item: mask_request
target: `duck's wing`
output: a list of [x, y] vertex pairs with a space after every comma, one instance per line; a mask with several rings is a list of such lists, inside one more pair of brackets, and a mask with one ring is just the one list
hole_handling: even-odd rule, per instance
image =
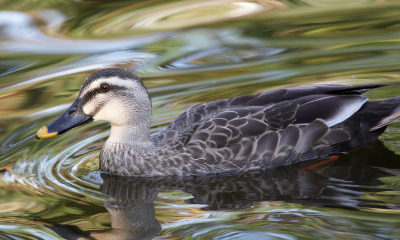
[[[152, 139], [155, 146], [162, 147], [177, 141], [183, 132], [193, 131], [193, 125], [204, 122], [209, 119], [214, 118], [216, 114], [227, 112], [227, 117], [234, 112], [241, 114], [245, 112], [254, 112], [258, 114], [261, 109], [268, 109], [270, 114], [275, 111], [278, 115], [279, 108], [288, 103], [277, 105], [275, 104], [289, 100], [298, 100], [295, 109], [291, 109], [297, 114], [295, 118], [289, 113], [283, 115], [277, 120], [271, 118], [270, 128], [278, 129], [288, 125], [296, 120], [296, 124], [307, 124], [318, 118], [326, 119], [327, 125], [332, 125], [347, 118], [363, 104], [368, 98], [357, 96], [373, 88], [384, 86], [383, 84], [376, 84], [352, 86], [333, 84], [326, 85], [312, 85], [281, 89], [252, 95], [242, 96], [231, 99], [218, 100], [205, 104], [195, 105], [182, 114], [175, 120], [162, 132], [156, 137]], [[257, 127], [250, 124], [246, 125], [248, 129]], [[349, 108], [344, 106], [351, 103]], [[281, 109], [285, 111], [285, 107]], [[288, 116], [293, 118], [288, 119]]]
[[[218, 101], [208, 104], [198, 105], [192, 111], [198, 114], [187, 114], [186, 117], [197, 117], [196, 121], [191, 120], [182, 122], [194, 122], [171, 141], [167, 148], [179, 153], [171, 162], [180, 164], [185, 172], [200, 173], [235, 171], [264, 168], [272, 168], [292, 164], [298, 161], [325, 156], [329, 154], [341, 152], [353, 149], [352, 137], [363, 138], [363, 136], [357, 134], [353, 135], [352, 128], [358, 128], [353, 124], [370, 125], [367, 119], [360, 114], [371, 107], [365, 107], [368, 97], [358, 95], [365, 90], [357, 85], [353, 90], [347, 89], [341, 93], [335, 89], [333, 94], [323, 94], [319, 93], [293, 98], [289, 100], [277, 101], [261, 106], [254, 103], [245, 106], [243, 102], [239, 104], [232, 104], [241, 100], [236, 98], [229, 100]], [[220, 102], [227, 102], [232, 105], [213, 110], [208, 114], [200, 114], [201, 110]], [[370, 137], [368, 128], [362, 135]], [[286, 96], [291, 93], [291, 89], [286, 89]], [[378, 85], [368, 85], [370, 89]], [[257, 96], [262, 98], [264, 93]]]
[[[188, 167], [189, 171], [200, 172], [238, 171], [246, 169], [271, 168], [291, 164], [300, 159], [302, 154], [313, 148], [324, 145], [330, 146], [339, 142], [349, 141], [350, 137], [349, 133], [344, 129], [331, 129], [325, 120], [318, 118], [306, 124], [295, 125], [297, 112], [303, 107], [297, 100], [287, 100], [282, 102], [265, 106], [238, 106], [225, 109], [214, 115], [208, 117], [198, 123], [194, 124], [181, 134], [170, 146], [177, 151], [189, 154], [192, 160]], [[351, 99], [350, 105], [358, 104], [362, 106], [363, 102]], [[319, 101], [309, 102], [311, 108]], [[336, 101], [339, 106], [341, 101]]]

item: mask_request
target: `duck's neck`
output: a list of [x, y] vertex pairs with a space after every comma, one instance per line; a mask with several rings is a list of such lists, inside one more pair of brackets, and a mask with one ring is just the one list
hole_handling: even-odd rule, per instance
[[147, 170], [144, 166], [147, 162], [145, 163], [142, 156], [155, 149], [150, 140], [149, 127], [143, 128], [136, 126], [123, 127], [117, 126], [112, 126], [110, 136], [103, 147], [100, 156], [100, 170], [113, 174], [124, 175], [138, 175], [145, 174]]
[[147, 147], [151, 145], [150, 136], [149, 132], [150, 130], [148, 126], [142, 126], [138, 125], [134, 126], [133, 125], [130, 125], [126, 126], [112, 126], [111, 128], [111, 132], [106, 144], [120, 144], [127, 145], [133, 147], [137, 145], [139, 147], [144, 146], [142, 147]]

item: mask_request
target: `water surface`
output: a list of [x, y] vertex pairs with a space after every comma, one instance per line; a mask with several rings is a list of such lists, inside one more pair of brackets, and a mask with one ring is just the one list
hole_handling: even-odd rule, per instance
[[0, 238], [9, 239], [117, 239], [229, 239], [400, 239], [400, 136], [400, 123], [391, 124], [379, 140], [357, 151], [340, 155], [318, 165], [309, 166], [317, 162], [270, 171], [215, 177], [137, 179], [113, 177], [98, 171], [98, 154], [109, 133], [109, 124], [100, 122], [79, 127], [55, 138], [38, 140], [28, 138], [42, 126], [53, 120], [73, 102], [85, 78], [98, 69], [109, 67], [122, 67], [137, 73], [149, 88], [153, 103], [152, 135], [156, 135], [189, 106], [218, 99], [256, 93], [285, 87], [316, 83], [362, 84], [386, 83], [391, 85], [367, 93], [371, 100], [379, 100], [400, 95], [400, 30], [400, 5], [395, 1], [354, 0], [350, 1], [309, 0], [297, 1], [240, 1], [228, 0], [206, 1], [18, 1], [0, 2]]

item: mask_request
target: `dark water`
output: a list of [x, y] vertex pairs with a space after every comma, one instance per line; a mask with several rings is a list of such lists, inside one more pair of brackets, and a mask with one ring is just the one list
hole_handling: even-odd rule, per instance
[[316, 83], [364, 84], [369, 83], [387, 83], [391, 86], [366, 93], [373, 101], [400, 95], [400, 4], [396, 1], [351, 0], [347, 1], [312, 0], [296, 1], [234, 1], [228, 0], [202, 1], [39, 1], [16, 0], [0, 2], [0, 239], [151, 239], [324, 239], [400, 239], [400, 123], [393, 123], [378, 141], [364, 148], [312, 167], [308, 164], [266, 172], [216, 177], [136, 179], [112, 177], [98, 172], [98, 154], [109, 133], [109, 124], [94, 123], [80, 127], [56, 138], [39, 140], [27, 138], [62, 113], [75, 98], [84, 79], [98, 69], [116, 66], [126, 68], [138, 74], [148, 87], [153, 101], [153, 122], [152, 133], [156, 134], [190, 105], [285, 87]]

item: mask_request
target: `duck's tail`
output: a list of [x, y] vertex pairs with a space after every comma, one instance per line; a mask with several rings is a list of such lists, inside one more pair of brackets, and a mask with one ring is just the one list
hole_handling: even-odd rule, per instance
[[399, 119], [400, 119], [400, 96], [398, 96], [393, 98], [382, 101], [376, 102], [370, 102], [370, 106], [368, 110], [374, 113], [374, 114], [370, 116], [374, 116], [378, 117], [379, 121], [376, 121], [374, 125], [370, 127], [370, 131], [374, 131], [384, 127], [393, 122]]
[[[400, 96], [386, 100], [366, 102], [360, 110], [344, 121], [333, 126], [329, 127], [324, 120], [318, 119], [306, 126], [290, 126], [284, 131], [280, 132], [280, 140], [273, 150], [269, 151], [265, 147], [266, 152], [275, 152], [269, 159], [268, 164], [264, 163], [265, 168], [273, 168], [306, 160], [313, 159], [343, 152], [354, 150], [364, 146], [376, 140], [385, 130], [388, 124], [400, 119]], [[291, 144], [289, 144], [284, 139], [290, 139]], [[296, 130], [302, 134], [295, 134]]]
[[388, 125], [396, 120], [400, 119], [400, 96], [398, 96], [393, 98], [381, 101], [372, 101], [366, 102], [360, 110], [343, 122], [331, 127], [331, 129], [342, 129], [346, 131], [350, 134], [350, 140], [341, 144], [334, 146], [335, 149], [339, 151], [352, 150], [362, 147], [376, 140], [385, 130]]

